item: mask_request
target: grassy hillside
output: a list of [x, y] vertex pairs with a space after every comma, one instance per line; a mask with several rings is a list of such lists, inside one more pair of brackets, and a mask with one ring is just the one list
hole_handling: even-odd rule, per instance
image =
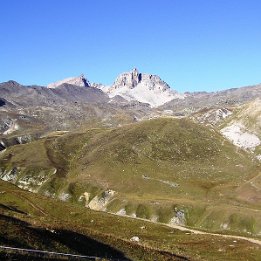
[[[199, 235], [181, 231], [168, 227], [139, 220], [116, 216], [101, 212], [94, 211], [66, 202], [62, 202], [35, 194], [22, 190], [7, 182], [0, 181], [0, 244], [3, 245], [55, 251], [62, 252], [89, 255], [95, 255], [110, 258], [116, 258], [133, 260], [236, 260], [239, 256], [244, 260], [258, 260], [261, 253], [261, 248], [257, 245], [244, 240], [237, 240], [208, 235]], [[130, 239], [134, 236], [139, 237], [140, 242], [132, 242]]]
[[215, 130], [197, 124], [185, 119], [157, 119], [132, 124], [119, 128], [104, 129], [100, 128], [62, 134], [54, 134], [29, 144], [12, 146], [0, 155], [1, 177], [14, 183], [20, 187], [76, 204], [100, 210], [167, 223], [185, 225], [215, 231], [233, 231], [238, 233], [259, 235], [261, 231], [261, 216], [259, 200], [256, 196], [250, 202], [239, 196], [246, 194], [245, 184], [259, 175], [260, 165], [245, 152], [237, 148], [227, 141]]

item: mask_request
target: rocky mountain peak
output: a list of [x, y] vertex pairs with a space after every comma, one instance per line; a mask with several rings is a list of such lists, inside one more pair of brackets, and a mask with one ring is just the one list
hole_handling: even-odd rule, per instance
[[90, 87], [91, 85], [89, 81], [85, 78], [84, 74], [79, 75], [81, 76], [68, 78], [52, 83], [51, 83], [46, 86], [49, 88], [55, 88], [65, 83], [68, 84], [74, 85], [82, 87]]
[[140, 73], [135, 67], [132, 71], [123, 73], [118, 76], [112, 86], [106, 90], [111, 98], [118, 95], [129, 101], [135, 100], [144, 103], [149, 103], [152, 107], [156, 107], [161, 105], [175, 98], [183, 98], [183, 96], [172, 90], [168, 84], [162, 80], [159, 76], [145, 73]]
[[123, 73], [118, 76], [113, 85], [114, 88], [117, 88], [123, 86], [127, 86], [128, 88], [132, 88], [136, 87], [141, 80], [141, 76], [142, 74], [138, 72], [137, 68], [134, 68], [132, 71]]
[[152, 90], [156, 88], [161, 90], [164, 91], [171, 88], [170, 87], [170, 86], [159, 77], [160, 76], [150, 74], [142, 73], [140, 73], [136, 67], [132, 71], [123, 73], [118, 76], [108, 92], [113, 92], [113, 90], [123, 87], [128, 87], [126, 88], [132, 89], [139, 85], [140, 84], [144, 85], [149, 88], [148, 89]]
[[2, 83], [0, 83], [0, 85], [4, 85], [9, 87], [20, 86], [21, 86], [19, 83], [13, 80], [9, 80], [9, 81]]

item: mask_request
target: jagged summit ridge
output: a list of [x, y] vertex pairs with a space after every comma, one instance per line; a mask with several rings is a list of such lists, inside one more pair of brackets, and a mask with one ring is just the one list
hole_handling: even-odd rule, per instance
[[78, 86], [83, 87], [90, 87], [91, 84], [90, 83], [85, 77], [82, 73], [80, 76], [76, 77], [72, 77], [68, 78], [52, 83], [48, 84], [47, 87], [50, 88], [55, 88], [63, 84], [69, 84]]
[[115, 81], [111, 87], [107, 89], [107, 93], [111, 98], [117, 95], [121, 96], [125, 99], [129, 101], [136, 100], [140, 102], [147, 103], [151, 105], [151, 107], [157, 107], [167, 102], [176, 98], [183, 98], [183, 95], [179, 94], [175, 91], [171, 90], [170, 86], [159, 77], [160, 76], [149, 74], [144, 73], [140, 73], [135, 67], [132, 71], [123, 73], [118, 76]]
[[124, 86], [126, 86], [130, 88], [133, 88], [137, 86], [140, 81], [141, 83], [142, 75], [142, 74], [138, 72], [139, 71], [135, 68], [130, 72], [128, 72], [120, 74], [116, 79], [112, 87], [117, 88]]
[[132, 71], [123, 73], [118, 76], [112, 86], [108, 92], [113, 92], [113, 90], [125, 86], [131, 88], [129, 89], [135, 88], [138, 84], [142, 83], [149, 87], [151, 89], [155, 89], [156, 85], [159, 85], [156, 87], [162, 87], [159, 89], [165, 90], [170, 89], [170, 86], [159, 77], [160, 76], [150, 74], [140, 73], [139, 72], [135, 67]]

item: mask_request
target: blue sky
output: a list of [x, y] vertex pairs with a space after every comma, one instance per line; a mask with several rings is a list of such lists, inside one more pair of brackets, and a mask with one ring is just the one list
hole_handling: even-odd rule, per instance
[[261, 83], [261, 0], [150, 0], [17, 0], [0, 0], [0, 82], [12, 79], [24, 84], [43, 84], [84, 73], [91, 82], [100, 82], [106, 84], [111, 84], [119, 73], [130, 70], [136, 66], [140, 71], [158, 75], [169, 84], [172, 88], [182, 92], [187, 91], [210, 91]]

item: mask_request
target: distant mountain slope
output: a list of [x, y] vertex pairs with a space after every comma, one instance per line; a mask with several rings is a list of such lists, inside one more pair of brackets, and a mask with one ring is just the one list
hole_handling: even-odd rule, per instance
[[215, 92], [205, 92], [185, 93], [185, 99], [175, 99], [161, 106], [160, 108], [166, 110], [171, 110], [175, 113], [182, 113], [185, 115], [187, 115], [203, 108], [208, 108], [212, 107], [219, 108], [227, 106], [234, 106], [241, 105], [254, 99], [261, 96], [261, 84], [247, 87], [236, 88]]
[[37, 86], [23, 86], [13, 81], [8, 81], [10, 82], [0, 83], [0, 97], [4, 98], [13, 104], [25, 107], [38, 106], [47, 106], [52, 105], [56, 103], [61, 105], [70, 102], [90, 102], [97, 103], [106, 102], [109, 100], [108, 96], [99, 89], [90, 87], [84, 88], [75, 85], [65, 84], [59, 85], [58, 87], [51, 89], [45, 87]]
[[84, 87], [72, 85], [64, 83], [54, 88], [49, 89], [45, 87], [37, 86], [25, 86], [13, 81], [0, 83], [0, 150], [7, 146], [31, 141], [44, 135], [51, 131], [62, 130], [68, 131], [77, 128], [82, 128], [86, 125], [90, 127], [112, 126], [116, 126], [136, 121], [150, 114], [151, 109], [149, 105], [140, 103], [136, 101], [130, 102], [123, 100], [119, 103], [109, 99], [108, 95], [99, 89], [94, 87]]
[[[10, 81], [0, 84], [0, 95], [2, 102], [2, 106], [0, 106], [0, 135], [5, 133], [10, 134], [15, 131], [19, 133], [22, 131], [27, 135], [35, 131], [39, 132], [39, 128], [43, 133], [43, 129], [50, 130], [63, 129], [67, 129], [84, 124], [100, 122], [105, 119], [106, 115], [110, 115], [113, 110], [112, 105], [108, 104], [109, 98], [106, 94], [97, 88], [89, 87], [85, 88], [68, 84], [63, 84], [53, 89], [49, 89], [45, 87], [35, 86], [24, 86], [14, 81]], [[112, 114], [117, 118], [117, 113], [116, 111]], [[17, 129], [11, 127], [17, 125]]]

